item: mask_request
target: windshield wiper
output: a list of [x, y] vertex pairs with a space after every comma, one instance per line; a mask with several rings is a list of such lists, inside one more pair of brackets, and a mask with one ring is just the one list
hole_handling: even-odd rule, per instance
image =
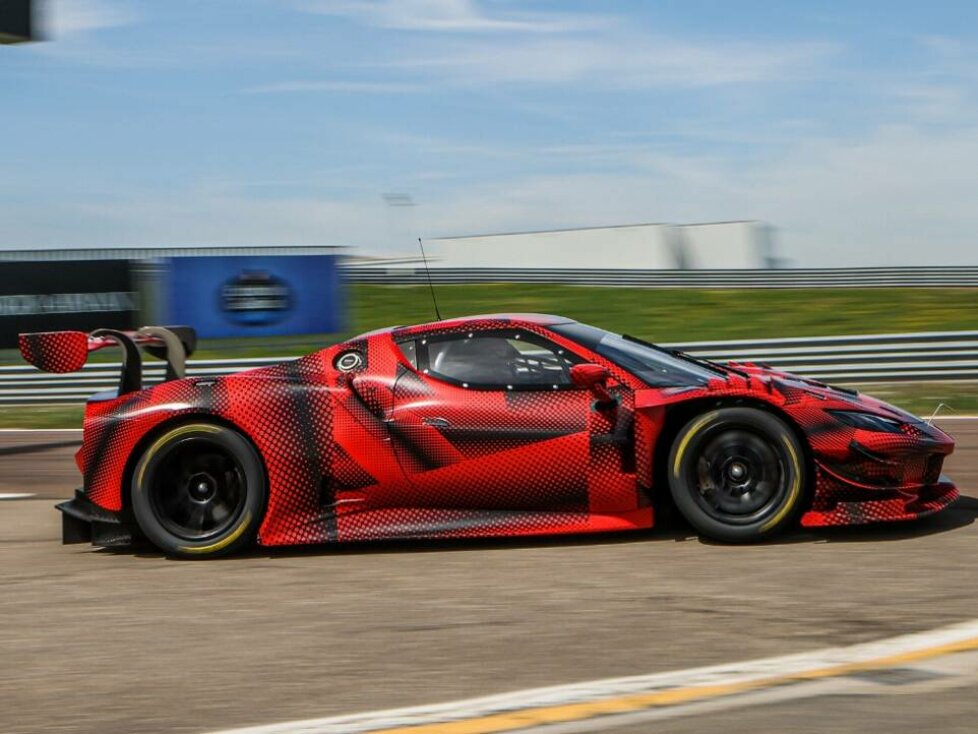
[[674, 357], [709, 369], [718, 374], [725, 375], [732, 373], [750, 379], [750, 375], [746, 372], [720, 363], [705, 359], [692, 356], [687, 353], [680, 350], [664, 347], [631, 335], [623, 334], [622, 339], [645, 346]]

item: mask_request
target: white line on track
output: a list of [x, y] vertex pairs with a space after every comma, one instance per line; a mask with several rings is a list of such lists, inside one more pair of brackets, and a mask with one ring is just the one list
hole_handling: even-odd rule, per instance
[[364, 734], [368, 732], [406, 734], [413, 729], [426, 734], [472, 734], [524, 730], [629, 713], [665, 709], [804, 682], [835, 679], [861, 672], [901, 667], [951, 654], [978, 650], [978, 618], [962, 624], [873, 642], [732, 664], [526, 690], [447, 703], [265, 725], [228, 730], [212, 734]]
[[[801, 700], [834, 696], [855, 701], [860, 698], [902, 695], [924, 695], [961, 688], [973, 689], [978, 671], [978, 652], [965, 652], [901, 666], [895, 670], [864, 671], [848, 676], [817, 679], [753, 690], [738, 694], [698, 700], [669, 706], [653, 707], [623, 713], [546, 725], [523, 730], [523, 734], [606, 734], [624, 729], [637, 732], [639, 724], [647, 731], [655, 731], [648, 723], [683, 717], [708, 716], [731, 710], [789, 702], [796, 707]], [[887, 702], [879, 701], [871, 705], [873, 710], [885, 710]], [[974, 693], [970, 690], [960, 694], [960, 700], [970, 700]], [[701, 726], [700, 730], [708, 730], [709, 726]]]
[[0, 493], [0, 500], [7, 500], [22, 499], [31, 497], [36, 496], [32, 493]]

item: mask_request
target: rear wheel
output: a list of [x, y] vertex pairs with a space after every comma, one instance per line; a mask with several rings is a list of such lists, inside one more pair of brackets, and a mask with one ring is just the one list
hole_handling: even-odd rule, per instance
[[157, 437], [141, 456], [133, 474], [131, 490], [133, 512], [141, 530], [148, 539], [167, 554], [184, 557], [205, 557], [230, 553], [253, 541], [265, 502], [266, 488], [261, 461], [254, 447], [236, 431], [221, 425], [200, 422], [174, 427]]
[[750, 542], [768, 537], [782, 530], [795, 520], [802, 505], [805, 477], [802, 448], [792, 430], [778, 417], [765, 411], [751, 408], [722, 408], [693, 418], [678, 434], [670, 454], [669, 472], [671, 493], [677, 507], [690, 524], [703, 535], [726, 542]]

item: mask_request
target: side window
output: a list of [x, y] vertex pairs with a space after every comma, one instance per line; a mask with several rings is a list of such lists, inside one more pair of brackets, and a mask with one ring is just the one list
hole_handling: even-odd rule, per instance
[[397, 346], [410, 364], [416, 369], [418, 369], [417, 344], [415, 340], [406, 341], [397, 343]]
[[564, 349], [529, 332], [493, 332], [426, 339], [427, 373], [467, 387], [505, 389], [557, 389], [571, 385], [568, 368], [580, 360]]

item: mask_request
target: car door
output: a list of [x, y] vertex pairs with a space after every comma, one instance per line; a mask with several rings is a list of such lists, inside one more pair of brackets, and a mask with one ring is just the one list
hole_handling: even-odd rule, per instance
[[573, 386], [568, 369], [583, 358], [539, 335], [518, 329], [429, 336], [402, 343], [402, 350], [410, 356], [417, 369], [403, 372], [395, 383], [390, 428], [398, 460], [414, 487], [413, 502], [422, 507], [468, 510], [578, 512], [627, 510], [636, 506], [630, 409], [621, 405], [609, 411], [596, 409], [590, 391]]

